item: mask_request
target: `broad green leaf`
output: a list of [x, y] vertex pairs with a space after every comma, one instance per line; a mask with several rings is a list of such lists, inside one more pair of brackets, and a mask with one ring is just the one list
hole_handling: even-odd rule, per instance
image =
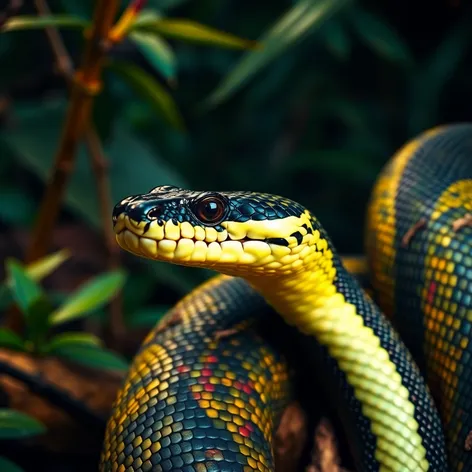
[[6, 265], [7, 273], [9, 278], [11, 281], [11, 286], [13, 297], [18, 306], [24, 314], [29, 314], [33, 306], [40, 298], [44, 297], [44, 293], [40, 287], [27, 273], [23, 266], [19, 263], [11, 259], [8, 259]]
[[68, 298], [65, 303], [50, 315], [50, 322], [53, 324], [59, 324], [83, 317], [92, 312], [100, 308], [112, 299], [122, 287], [126, 278], [124, 273], [120, 271], [115, 271], [102, 274], [85, 283]]
[[323, 25], [325, 21], [347, 4], [349, 0], [301, 0], [282, 16], [262, 37], [258, 42], [261, 47], [257, 50], [246, 53], [243, 57], [223, 80], [205, 102], [203, 106], [214, 106], [227, 99], [245, 84], [252, 77], [288, 49], [304, 39], [311, 32]]
[[402, 63], [412, 63], [412, 57], [407, 45], [399, 36], [396, 31], [381, 18], [360, 8], [353, 8], [348, 16], [358, 35], [364, 42], [381, 56], [386, 59]]
[[23, 351], [25, 347], [23, 339], [11, 330], [7, 328], [0, 327], [0, 347], [3, 347], [11, 349]]
[[201, 24], [190, 20], [182, 19], [176, 19], [162, 18], [157, 20], [138, 23], [134, 23], [131, 30], [138, 31], [145, 31], [149, 33], [155, 33], [170, 38], [197, 44], [207, 45], [233, 49], [252, 49], [258, 46], [256, 41], [240, 38], [236, 36]]
[[36, 419], [19, 411], [6, 408], [0, 408], [0, 440], [11, 439], [18, 439], [31, 437], [39, 435], [45, 432], [46, 430], [45, 426]]
[[16, 16], [10, 19], [0, 28], [0, 32], [16, 31], [20, 30], [43, 29], [49, 27], [78, 29], [82, 30], [88, 27], [90, 23], [77, 16], [65, 15], [52, 15], [50, 16]]
[[17, 262], [10, 259], [6, 263], [8, 277], [11, 281], [11, 290], [13, 298], [25, 316], [28, 334], [27, 338], [31, 343], [33, 352], [41, 349], [42, 342], [49, 328], [48, 318], [52, 308], [50, 302], [40, 286], [27, 274], [23, 266]]
[[171, 307], [169, 306], [156, 306], [154, 307], [147, 307], [127, 315], [126, 320], [129, 327], [137, 328], [142, 327], [152, 327], [168, 312]]
[[13, 462], [8, 459], [4, 457], [0, 456], [0, 470], [3, 472], [25, 472], [24, 470]]
[[68, 249], [63, 249], [61, 250], [46, 256], [26, 266], [26, 271], [29, 276], [35, 281], [39, 281], [49, 275], [53, 272], [68, 259], [72, 255]]
[[89, 367], [106, 370], [118, 370], [122, 371], [127, 370], [129, 366], [126, 360], [121, 356], [113, 352], [97, 346], [82, 344], [84, 345], [71, 345], [65, 346], [55, 349], [54, 355], [61, 358]]
[[349, 56], [351, 48], [351, 42], [343, 23], [334, 19], [330, 20], [320, 29], [329, 50], [340, 59], [345, 59]]
[[173, 50], [171, 48], [166, 41], [156, 35], [142, 32], [134, 31], [129, 34], [130, 40], [134, 42], [142, 53], [154, 68], [168, 80], [175, 80], [176, 74], [176, 62]]
[[55, 351], [64, 347], [75, 346], [89, 345], [96, 346], [102, 346], [102, 340], [96, 336], [90, 333], [82, 332], [66, 332], [57, 335], [52, 338], [49, 342], [46, 348], [46, 352], [50, 353], [54, 353]]
[[[51, 273], [70, 256], [69, 251], [65, 249], [49, 255], [24, 267], [26, 273], [33, 281], [37, 282], [39, 281]], [[12, 302], [11, 290], [12, 282], [11, 278], [7, 276], [7, 278], [0, 287], [0, 309], [6, 309]]]
[[184, 126], [182, 118], [174, 101], [170, 94], [164, 88], [164, 87], [149, 74], [139, 67], [133, 64], [120, 61], [109, 61], [108, 67], [124, 79], [129, 85], [152, 105], [169, 123], [177, 129], [183, 130]]
[[[158, 185], [168, 184], [188, 188], [190, 184], [174, 168], [133, 133], [128, 123], [119, 119], [112, 129], [111, 140], [104, 143], [104, 150], [108, 161], [113, 163], [108, 170], [112, 194], [112, 202], [116, 203], [126, 196], [145, 192]], [[45, 101], [41, 107], [33, 106], [23, 106], [16, 103], [12, 110], [17, 120], [14, 128], [4, 128], [0, 135], [3, 146], [12, 152], [16, 161], [43, 181], [47, 182], [61, 131], [66, 110], [66, 101], [62, 99]], [[84, 147], [80, 145], [74, 171], [67, 186], [64, 203], [67, 208], [98, 231], [102, 231], [103, 223], [100, 215], [95, 191], [96, 181], [90, 169], [90, 162]], [[168, 264], [160, 264], [141, 258], [134, 258], [148, 276], [160, 280], [183, 295], [204, 279], [204, 272], [197, 269], [190, 271], [184, 267]], [[84, 188], [93, 190], [84, 192]]]

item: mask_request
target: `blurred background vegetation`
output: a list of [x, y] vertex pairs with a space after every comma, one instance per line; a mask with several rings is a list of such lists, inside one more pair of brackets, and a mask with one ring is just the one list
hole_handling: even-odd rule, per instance
[[[401, 144], [422, 130], [440, 123], [470, 119], [470, 57], [472, 9], [468, 2], [449, 0], [434, 2], [377, 2], [366, 0], [272, 1], [224, 0], [152, 0], [145, 7], [154, 14], [191, 20], [247, 39], [263, 40], [270, 35], [265, 50], [247, 51], [185, 41], [171, 35], [161, 41], [159, 55], [138, 38], [129, 37], [109, 51], [103, 87], [94, 104], [93, 119], [108, 160], [113, 204], [129, 194], [141, 193], [159, 184], [174, 184], [199, 189], [250, 189], [287, 195], [307, 206], [317, 215], [342, 253], [362, 253], [363, 223], [368, 196], [374, 180], [382, 165]], [[32, 28], [0, 34], [0, 252], [22, 259], [51, 167], [65, 115], [68, 88], [58, 71], [45, 30]], [[106, 268], [103, 246], [98, 234], [101, 223], [95, 180], [85, 149], [81, 148], [50, 250], [69, 247], [73, 255], [51, 285], [56, 291], [71, 290], [80, 282]], [[157, 314], [209, 274], [203, 271], [189, 270], [165, 264], [151, 264], [123, 255], [130, 272], [124, 291], [125, 316], [132, 322]], [[94, 2], [90, 0], [48, 1], [53, 14], [68, 14], [90, 21]], [[60, 28], [72, 61], [76, 64], [84, 43], [81, 29]], [[305, 3], [333, 9], [330, 14], [301, 15], [283, 30], [282, 23]], [[37, 14], [31, 2], [26, 2], [15, 14]], [[2, 0], [0, 11], [11, 3]], [[144, 72], [142, 78], [133, 67]]]
[[[157, 185], [172, 184], [197, 189], [248, 189], [281, 194], [303, 203], [318, 216], [341, 253], [362, 253], [364, 218], [369, 193], [378, 172], [397, 148], [421, 131], [438, 124], [471, 119], [470, 94], [472, 27], [472, 4], [461, 0], [376, 2], [372, 0], [237, 0], [148, 0], [142, 18], [182, 18], [244, 39], [261, 41], [262, 49], [242, 50], [234, 37], [205, 38], [195, 41], [195, 31], [139, 30], [108, 50], [101, 92], [94, 102], [93, 123], [102, 142], [108, 168], [113, 204], [129, 194], [142, 193]], [[0, 257], [24, 259], [64, 123], [69, 91], [43, 27], [12, 28], [5, 22], [0, 35]], [[49, 250], [69, 249], [71, 256], [43, 283], [58, 303], [83, 283], [110, 267], [101, 228], [112, 221], [101, 218], [96, 182], [85, 146], [81, 146]], [[127, 275], [123, 290], [122, 311], [127, 329], [137, 328], [138, 334], [128, 347], [114, 343], [113, 349], [132, 355], [146, 331], [176, 300], [210, 274], [206, 271], [152, 263], [121, 253]], [[94, 0], [52, 0], [47, 3], [53, 14], [74, 16], [59, 23], [61, 36], [76, 68], [83, 48], [82, 22], [91, 20]], [[0, 0], [0, 16], [15, 4], [14, 15], [37, 15], [34, 3]], [[96, 300], [85, 311], [97, 308], [86, 329], [97, 332], [96, 323], [108, 319], [101, 308], [105, 300]], [[120, 13], [130, 4], [122, 0]]]

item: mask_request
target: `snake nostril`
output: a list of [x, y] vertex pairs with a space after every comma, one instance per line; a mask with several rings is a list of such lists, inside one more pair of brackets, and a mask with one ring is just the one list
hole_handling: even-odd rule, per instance
[[161, 216], [163, 212], [163, 208], [161, 205], [157, 205], [149, 210], [146, 216], [150, 219], [157, 219]]

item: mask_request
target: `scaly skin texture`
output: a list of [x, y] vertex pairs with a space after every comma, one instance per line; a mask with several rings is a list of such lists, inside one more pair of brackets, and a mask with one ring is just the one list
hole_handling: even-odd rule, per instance
[[313, 347], [326, 374], [324, 379], [330, 398], [334, 400], [346, 429], [358, 471], [446, 471], [446, 464], [443, 435], [438, 414], [422, 377], [410, 354], [390, 324], [352, 276], [347, 272], [323, 228], [311, 213], [296, 202], [278, 196], [248, 192], [194, 192], [163, 185], [147, 194], [129, 197], [115, 207], [113, 218], [118, 243], [125, 249], [140, 256], [178, 264], [211, 268], [224, 274], [243, 278], [290, 324], [313, 339]]
[[[283, 411], [292, 397], [287, 361], [267, 342], [256, 333], [257, 324], [266, 321], [265, 315], [268, 311], [263, 299], [251, 290], [243, 280], [218, 276], [198, 288], [176, 305], [148, 336], [136, 357], [115, 403], [113, 414], [108, 423], [100, 467], [101, 472], [191, 471], [202, 472], [244, 472], [255, 471], [268, 472], [274, 470], [272, 439]], [[232, 335], [218, 339], [215, 335], [219, 330], [237, 329]]]
[[379, 303], [395, 324], [405, 342], [415, 356], [431, 388], [440, 411], [446, 436], [450, 471], [472, 471], [472, 453], [465, 450], [466, 438], [472, 430], [472, 370], [471, 361], [472, 347], [470, 340], [472, 325], [472, 124], [459, 124], [436, 128], [421, 135], [404, 146], [385, 167], [374, 188], [368, 214], [367, 229], [367, 248], [375, 293]]

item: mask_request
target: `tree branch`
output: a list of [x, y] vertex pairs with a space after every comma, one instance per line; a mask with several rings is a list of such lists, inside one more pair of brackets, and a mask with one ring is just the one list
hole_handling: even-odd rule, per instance
[[[112, 205], [110, 184], [107, 172], [108, 167], [101, 142], [92, 124], [88, 122], [85, 132], [85, 141], [96, 181], [98, 198], [105, 246], [108, 258], [108, 266], [111, 271], [120, 267], [119, 249], [115, 241], [114, 235], [109, 220], [112, 209]], [[59, 71], [69, 83], [74, 74], [74, 67], [70, 56], [66, 48], [59, 31], [54, 27], [47, 27], [46, 31]], [[110, 333], [112, 343], [121, 339], [126, 330], [122, 314], [122, 303], [121, 296], [117, 296], [110, 302]], [[50, 15], [51, 11], [46, 0], [35, 0], [36, 9], [40, 15]]]
[[101, 47], [101, 41], [107, 37], [112, 26], [118, 9], [119, 0], [97, 0], [91, 31], [89, 32], [80, 69], [73, 76], [71, 96], [62, 134], [54, 161], [52, 173], [39, 209], [39, 215], [34, 228], [31, 241], [26, 256], [26, 263], [34, 261], [45, 255], [51, 240], [52, 233], [63, 199], [69, 177], [73, 169], [75, 157], [78, 145], [87, 127], [91, 111], [94, 96], [99, 92], [101, 75], [104, 53]]

